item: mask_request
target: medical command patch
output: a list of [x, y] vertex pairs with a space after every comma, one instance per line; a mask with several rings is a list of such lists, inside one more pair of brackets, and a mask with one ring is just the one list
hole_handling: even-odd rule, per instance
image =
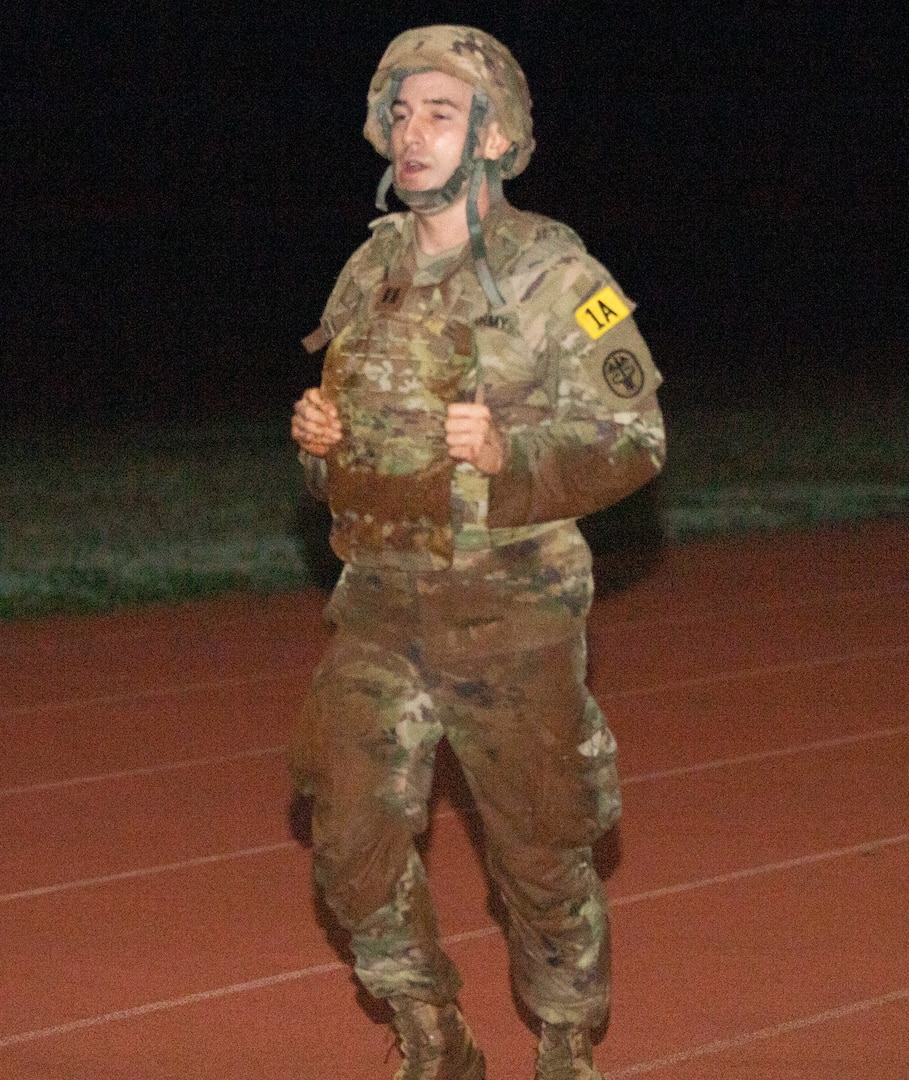
[[643, 388], [645, 381], [644, 371], [640, 362], [632, 351], [625, 349], [617, 349], [610, 353], [603, 362], [602, 369], [603, 379], [611, 391], [618, 397], [630, 399], [638, 396]]

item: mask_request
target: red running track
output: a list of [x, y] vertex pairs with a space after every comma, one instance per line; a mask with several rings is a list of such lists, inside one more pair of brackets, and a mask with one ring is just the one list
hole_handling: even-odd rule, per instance
[[[895, 522], [670, 548], [652, 575], [621, 594], [597, 599], [590, 623], [591, 681], [620, 741], [626, 814], [597, 852], [614, 909], [615, 995], [611, 1026], [595, 1053], [606, 1080], [908, 1080], [909, 1068], [909, 524]], [[0, 1079], [19, 1080], [382, 1080], [398, 1067], [381, 1011], [363, 1000], [343, 960], [343, 941], [324, 930], [310, 894], [309, 853], [289, 840], [285, 814], [289, 792], [282, 753], [299, 699], [326, 638], [319, 593], [305, 592], [262, 599], [250, 596], [85, 619], [65, 618], [0, 626], [0, 828]], [[466, 981], [462, 1003], [487, 1053], [490, 1080], [532, 1078], [534, 1041], [510, 1002], [502, 937], [489, 911], [469, 803], [443, 755], [428, 858], [444, 935]]]

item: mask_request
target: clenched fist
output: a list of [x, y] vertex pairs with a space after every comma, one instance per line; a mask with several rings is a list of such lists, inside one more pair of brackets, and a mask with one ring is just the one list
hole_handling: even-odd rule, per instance
[[456, 460], [468, 462], [484, 475], [495, 475], [502, 470], [505, 454], [502, 436], [494, 423], [489, 409], [484, 403], [455, 403], [448, 406], [445, 430], [449, 455]]
[[324, 396], [319, 388], [310, 388], [305, 391], [302, 397], [295, 404], [291, 424], [291, 436], [301, 449], [317, 457], [325, 457], [329, 450], [341, 440], [342, 430], [336, 407]]

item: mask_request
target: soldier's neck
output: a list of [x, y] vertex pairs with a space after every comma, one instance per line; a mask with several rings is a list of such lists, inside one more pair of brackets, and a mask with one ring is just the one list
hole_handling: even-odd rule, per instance
[[[430, 255], [438, 254], [461, 245], [469, 239], [469, 233], [467, 221], [467, 200], [465, 195], [441, 212], [433, 215], [422, 215], [414, 211], [416, 242], [421, 252]], [[488, 187], [484, 178], [478, 194], [477, 205], [480, 218], [484, 219], [490, 207], [490, 201]]]

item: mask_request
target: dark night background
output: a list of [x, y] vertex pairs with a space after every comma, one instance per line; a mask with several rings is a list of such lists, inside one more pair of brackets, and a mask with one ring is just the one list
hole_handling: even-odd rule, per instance
[[528, 73], [539, 148], [526, 174], [505, 188], [513, 203], [569, 222], [638, 302], [638, 319], [677, 404], [813, 396], [831, 402], [904, 389], [907, 380], [905, 108], [906, 16], [901, 5], [744, 2], [736, 4], [412, 4], [147, 3], [10, 7], [3, 16], [2, 349], [1, 416], [81, 423], [117, 416], [157, 419], [286, 414], [299, 391], [318, 376], [298, 342], [314, 325], [337, 271], [365, 236], [383, 163], [361, 136], [367, 83], [389, 38], [408, 26], [447, 21], [477, 24], [506, 42]]

